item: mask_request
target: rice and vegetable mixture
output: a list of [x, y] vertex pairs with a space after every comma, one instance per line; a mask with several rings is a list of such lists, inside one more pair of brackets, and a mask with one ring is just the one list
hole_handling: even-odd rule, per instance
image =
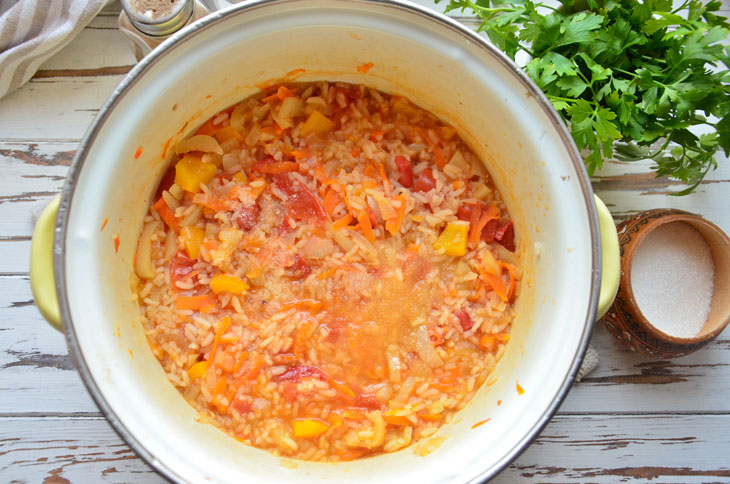
[[450, 126], [401, 97], [390, 96], [363, 86], [321, 83], [275, 87], [215, 115], [192, 136], [176, 145], [172, 168], [163, 179], [143, 228], [137, 251], [135, 288], [149, 345], [173, 383], [206, 421], [211, 421], [242, 442], [283, 456], [320, 461], [342, 461], [400, 449], [433, 433], [469, 401], [493, 369], [507, 345], [521, 270], [515, 251], [514, 227], [483, 165]]

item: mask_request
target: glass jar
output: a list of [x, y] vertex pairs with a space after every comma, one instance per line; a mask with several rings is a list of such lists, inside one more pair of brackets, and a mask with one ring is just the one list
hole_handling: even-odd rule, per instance
[[135, 56], [138, 61], [171, 35], [187, 25], [210, 13], [210, 10], [199, 1], [193, 0], [176, 0], [172, 1], [154, 0], [121, 0], [122, 10], [119, 17], [119, 29], [125, 36]]

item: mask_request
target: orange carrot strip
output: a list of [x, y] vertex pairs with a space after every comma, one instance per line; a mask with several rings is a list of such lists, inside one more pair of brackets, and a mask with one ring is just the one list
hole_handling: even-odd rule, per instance
[[375, 239], [375, 235], [373, 231], [371, 222], [370, 218], [368, 214], [365, 210], [361, 210], [357, 218], [359, 226], [362, 231], [363, 235], [372, 243]]
[[332, 226], [331, 226], [333, 230], [338, 230], [347, 227], [353, 219], [352, 215], [348, 213], [343, 217], [332, 223]]
[[262, 102], [267, 103], [280, 100], [277, 92], [274, 92], [274, 93], [262, 99]]
[[383, 415], [383, 420], [390, 424], [402, 426], [406, 426], [412, 424], [407, 418], [403, 416], [391, 415]]
[[473, 429], [478, 427], [490, 421], [491, 419], [492, 418], [487, 418], [487, 419], [480, 421], [474, 424], [471, 428]]
[[514, 272], [515, 270], [514, 266], [511, 264], [500, 262], [500, 265], [502, 269], [506, 268], [508, 272], [509, 276], [509, 284], [507, 292], [507, 298], [511, 300], [515, 290], [516, 286], [516, 277]]
[[[470, 225], [471, 228], [469, 236], [469, 242], [474, 245], [478, 243], [483, 229], [490, 220], [499, 218], [499, 210], [495, 205], [491, 205], [481, 215], [476, 222]], [[472, 216], [477, 211], [478, 207], [472, 211]]]
[[384, 189], [385, 194], [389, 197], [391, 196], [391, 185], [385, 171], [385, 169], [382, 163], [378, 163], [378, 169], [380, 174], [382, 178]]
[[142, 153], [143, 149], [143, 147], [141, 146], [139, 146], [136, 151], [134, 157], [135, 159], [139, 159]]
[[103, 231], [106, 226], [108, 222], [108, 218], [105, 218], [103, 223], [100, 229], [100, 232]]
[[333, 388], [343, 395], [349, 399], [354, 399], [355, 395], [354, 391], [345, 383], [331, 378], [330, 377], [329, 382]]
[[118, 234], [114, 234], [113, 238], [115, 249], [115, 253], [118, 253], [118, 251], [120, 244], [120, 239]]
[[438, 147], [431, 143], [431, 147], [434, 154], [434, 158], [435, 162], [439, 169], [443, 169], [446, 165], [447, 161], [444, 156], [442, 151]]
[[300, 161], [310, 156], [306, 151], [302, 150], [291, 150], [290, 155], [294, 157], [296, 161]]
[[378, 175], [376, 168], [371, 164], [369, 164], [365, 166], [364, 171], [365, 176], [375, 179]]
[[178, 296], [175, 305], [177, 310], [205, 310], [217, 304], [217, 297], [212, 294], [204, 294], [206, 295], [192, 296]]
[[162, 196], [152, 207], [160, 216], [165, 223], [177, 233], [180, 231], [180, 226], [178, 221], [174, 214], [167, 204]]
[[385, 228], [391, 235], [396, 236], [400, 229], [405, 211], [406, 205], [406, 199], [403, 195], [399, 195], [395, 197], [396, 200], [400, 200], [400, 206], [396, 210], [396, 217], [387, 221], [386, 220]]
[[441, 416], [437, 414], [416, 414], [420, 419], [432, 422], [441, 420]]
[[322, 205], [325, 210], [331, 215], [335, 209], [343, 200], [337, 192], [333, 189], [329, 188], [323, 200]]
[[484, 272], [482, 275], [486, 281], [503, 301], [508, 301], [507, 289], [504, 285], [503, 281], [498, 277], [488, 273]]
[[277, 93], [277, 97], [282, 101], [288, 97], [292, 97], [296, 95], [293, 91], [282, 85], [278, 88]]
[[489, 334], [486, 334], [481, 336], [480, 341], [480, 347], [483, 349], [490, 349], [494, 346], [495, 342], [495, 339], [493, 335]]

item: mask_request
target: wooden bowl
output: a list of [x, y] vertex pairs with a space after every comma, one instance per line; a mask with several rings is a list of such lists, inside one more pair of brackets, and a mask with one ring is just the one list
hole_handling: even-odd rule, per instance
[[[602, 320], [609, 332], [630, 349], [646, 355], [668, 358], [683, 356], [700, 349], [721, 332], [730, 321], [730, 239], [720, 228], [697, 215], [674, 209], [656, 209], [640, 213], [618, 225], [618, 230], [621, 260], [620, 284], [616, 300]], [[638, 248], [648, 234], [660, 226], [683, 221], [696, 229], [704, 238], [710, 249], [715, 270], [714, 287], [708, 318], [697, 336], [687, 338], [672, 336], [658, 329], [648, 321], [639, 308], [635, 299], [631, 283], [631, 269], [634, 256]]]

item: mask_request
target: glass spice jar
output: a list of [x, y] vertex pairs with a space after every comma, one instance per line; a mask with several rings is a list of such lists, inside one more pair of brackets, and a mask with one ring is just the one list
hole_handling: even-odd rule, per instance
[[122, 9], [118, 22], [120, 31], [124, 34], [137, 60], [140, 60], [153, 49], [178, 30], [210, 13], [207, 7], [199, 1], [193, 0], [121, 0]]

